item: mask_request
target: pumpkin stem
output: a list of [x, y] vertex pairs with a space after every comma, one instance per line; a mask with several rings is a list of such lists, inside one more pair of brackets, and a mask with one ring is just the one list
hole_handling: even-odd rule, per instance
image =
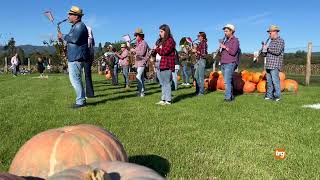
[[111, 177], [104, 171], [100, 169], [93, 169], [95, 170], [91, 170], [89, 173], [90, 178], [88, 179], [93, 180], [111, 180]]

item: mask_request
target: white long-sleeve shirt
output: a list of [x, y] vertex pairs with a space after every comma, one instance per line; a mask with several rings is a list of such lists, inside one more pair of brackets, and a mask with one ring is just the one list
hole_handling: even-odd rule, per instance
[[18, 64], [18, 58], [15, 56], [14, 55], [11, 59], [11, 65], [13, 66], [17, 66]]

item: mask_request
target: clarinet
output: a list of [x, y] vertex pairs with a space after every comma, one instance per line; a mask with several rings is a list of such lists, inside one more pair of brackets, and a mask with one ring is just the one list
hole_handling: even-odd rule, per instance
[[262, 40], [261, 45], [262, 43], [262, 47], [259, 51], [256, 57], [257, 58], [254, 58], [253, 62], [257, 62], [258, 61], [258, 57], [262, 54], [264, 56], [266, 56], [266, 52], [263, 52], [263, 46], [267, 44], [268, 44], [268, 43], [270, 39], [270, 36], [264, 43]]
[[226, 36], [224, 36], [223, 39], [219, 39], [219, 48], [214, 52], [213, 52], [212, 56], [214, 60], [218, 54], [222, 52], [222, 48], [220, 47], [220, 43], [223, 43], [224, 44], [226, 40]]

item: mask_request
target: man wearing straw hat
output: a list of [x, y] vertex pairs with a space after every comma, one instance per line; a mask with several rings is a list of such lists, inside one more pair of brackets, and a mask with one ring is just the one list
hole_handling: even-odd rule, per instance
[[82, 71], [84, 64], [84, 62], [89, 60], [90, 56], [88, 45], [88, 31], [85, 24], [81, 20], [83, 15], [82, 9], [73, 5], [68, 14], [68, 19], [72, 26], [69, 34], [63, 35], [60, 33], [58, 33], [58, 38], [66, 41], [67, 45], [67, 53], [69, 72], [69, 78], [71, 83], [75, 90], [76, 94], [76, 103], [71, 107], [75, 109], [80, 108], [86, 106], [85, 92], [83, 87], [82, 80]]
[[279, 71], [281, 71], [283, 60], [285, 44], [284, 40], [279, 36], [280, 29], [279, 27], [275, 25], [271, 25], [268, 31], [271, 41], [268, 45], [264, 45], [263, 50], [264, 54], [266, 54], [266, 65], [265, 65], [267, 80], [267, 91], [265, 95], [265, 100], [271, 100], [280, 101], [281, 91], [280, 84]]

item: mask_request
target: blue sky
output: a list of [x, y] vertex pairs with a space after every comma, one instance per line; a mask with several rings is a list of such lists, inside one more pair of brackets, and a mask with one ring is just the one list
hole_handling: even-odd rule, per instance
[[[208, 34], [209, 48], [210, 53], [217, 48], [218, 39], [222, 39], [223, 33], [221, 29], [224, 24], [231, 23], [237, 27], [236, 36], [240, 39], [241, 47], [244, 52], [250, 52], [259, 49], [261, 41], [267, 38], [266, 30], [270, 24], [278, 24], [281, 28], [281, 35], [285, 40], [287, 49], [306, 46], [308, 41], [312, 41], [316, 45], [320, 45], [320, 10], [320, 1], [315, 0], [303, 1], [279, 1], [274, 0], [262, 1], [243, 1], [237, 0], [222, 1], [206, 0], [186, 0], [182, 1], [168, 0], [154, 1], [150, 0], [130, 1], [123, 0], [113, 1], [84, 0], [80, 1], [72, 0], [12, 0], [1, 2], [0, 21], [1, 44], [10, 37], [14, 37], [19, 45], [26, 44], [41, 45], [42, 41], [47, 39], [51, 36], [56, 37], [56, 26], [49, 22], [43, 14], [44, 11], [51, 10], [55, 17], [56, 21], [63, 20], [66, 16], [68, 11], [73, 4], [79, 6], [85, 11], [84, 22], [93, 27], [95, 38], [97, 42], [101, 42], [121, 40], [121, 36], [128, 33], [132, 35], [136, 27], [142, 27], [146, 35], [146, 39], [150, 45], [152, 47], [158, 36], [158, 26], [164, 23], [168, 24], [171, 28], [176, 41], [179, 42], [180, 38], [184, 36], [188, 36], [195, 38], [199, 31], [204, 31]], [[66, 34], [70, 28], [70, 24], [64, 24], [62, 29]]]

